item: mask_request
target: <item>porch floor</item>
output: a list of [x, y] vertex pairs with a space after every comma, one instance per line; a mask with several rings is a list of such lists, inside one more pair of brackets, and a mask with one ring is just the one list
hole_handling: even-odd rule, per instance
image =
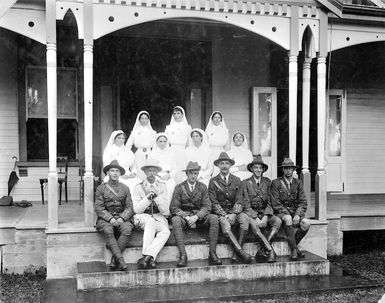
[[[327, 218], [346, 217], [385, 217], [385, 194], [372, 194], [350, 195], [332, 194], [328, 193]], [[44, 228], [47, 226], [48, 218], [48, 204], [42, 205], [40, 201], [32, 202], [33, 206], [28, 208], [21, 208], [13, 206], [0, 207], [0, 228], [6, 228], [15, 227], [19, 229]], [[59, 207], [59, 224], [61, 228], [71, 228], [84, 227], [84, 205], [78, 201], [70, 201], [67, 203], [63, 203]], [[312, 197], [307, 214], [308, 217], [314, 217], [314, 193], [312, 193]]]

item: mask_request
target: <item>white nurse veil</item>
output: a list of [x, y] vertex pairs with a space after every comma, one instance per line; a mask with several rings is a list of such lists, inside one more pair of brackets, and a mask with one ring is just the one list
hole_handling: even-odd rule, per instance
[[[180, 123], [187, 125], [188, 125], [188, 122], [186, 117], [185, 110], [184, 111], [183, 107], [179, 106], [175, 106], [173, 109], [173, 113], [175, 109], [179, 109], [183, 114], [183, 117], [181, 122]], [[172, 114], [171, 116], [170, 125], [173, 125], [177, 123], [174, 118]]]
[[121, 130], [116, 130], [112, 132], [108, 141], [104, 149], [104, 153], [105, 152], [111, 148], [113, 146], [114, 142], [114, 141], [116, 137], [117, 136], [121, 134], [124, 134], [126, 136], [124, 132]]
[[150, 114], [146, 111], [140, 111], [137, 115], [136, 120], [134, 126], [132, 130], [132, 132], [135, 132], [140, 126], [141, 128], [140, 117], [142, 114], [146, 114], [148, 116], [149, 120], [148, 124], [145, 126], [148, 128], [152, 130], [154, 129], [152, 127], [151, 124]]
[[212, 121], [213, 116], [217, 113], [221, 114], [222, 120], [218, 126], [223, 128], [227, 130], [228, 130], [228, 129], [225, 122], [224, 117], [222, 113], [223, 112], [218, 111], [214, 111], [211, 115], [208, 123], [206, 127], [206, 132], [208, 132], [211, 128], [215, 126]]
[[199, 132], [202, 136], [202, 143], [200, 148], [210, 148], [208, 139], [207, 135], [202, 129], [198, 128], [195, 128], [190, 131], [188, 140], [189, 140], [188, 146], [191, 147], [195, 146], [192, 141], [192, 140], [191, 136], [193, 132]]
[[[236, 131], [232, 136], [231, 138], [231, 142], [230, 145], [231, 149], [235, 148], [239, 148], [241, 147], [247, 149], [248, 149], [248, 144], [247, 139], [245, 135], [245, 134], [240, 131]], [[244, 140], [243, 139], [243, 143], [239, 146], [237, 147], [234, 143], [234, 138], [237, 134], [241, 134], [242, 135]]]

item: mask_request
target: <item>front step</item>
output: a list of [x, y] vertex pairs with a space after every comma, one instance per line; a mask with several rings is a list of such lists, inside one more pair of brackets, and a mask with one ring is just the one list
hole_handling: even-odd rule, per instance
[[[189, 260], [196, 260], [207, 259], [209, 254], [209, 244], [186, 244], [186, 250]], [[157, 262], [169, 262], [176, 261], [179, 256], [179, 252], [177, 246], [164, 246], [157, 257]], [[123, 253], [124, 260], [128, 263], [134, 262], [142, 257], [142, 247], [128, 247]], [[290, 250], [286, 241], [281, 240], [279, 241], [275, 241], [272, 245], [275, 251], [278, 256], [286, 256], [290, 254]], [[233, 248], [228, 244], [218, 244], [216, 251], [219, 258], [231, 258], [233, 254]], [[254, 256], [261, 247], [260, 243], [246, 243], [242, 246], [246, 252]], [[109, 265], [112, 255], [110, 250], [106, 249], [105, 252], [105, 262]]]
[[130, 270], [126, 272], [111, 272], [104, 262], [90, 262], [77, 264], [77, 290], [84, 290], [114, 288], [122, 287], [127, 288], [148, 287], [158, 285], [166, 285], [220, 281], [239, 280], [253, 280], [259, 278], [273, 278], [294, 276], [315, 275], [328, 275], [330, 270], [330, 265], [328, 260], [305, 251], [305, 258], [299, 261], [290, 261], [288, 256], [279, 256], [276, 263], [237, 264], [231, 264], [231, 259], [222, 259], [224, 265], [216, 266], [209, 266], [207, 260], [194, 260], [188, 262], [188, 267], [182, 268], [177, 268], [175, 262], [158, 262], [157, 269], [151, 270], [138, 270], [136, 263], [129, 263]]

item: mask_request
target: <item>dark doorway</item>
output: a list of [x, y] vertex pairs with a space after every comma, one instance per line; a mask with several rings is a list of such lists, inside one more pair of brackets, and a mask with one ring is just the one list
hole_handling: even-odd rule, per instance
[[[146, 110], [150, 113], [152, 127], [158, 132], [163, 131], [170, 120], [172, 108], [177, 105], [186, 106], [190, 97], [190, 89], [201, 89], [203, 98], [206, 96], [205, 91], [211, 90], [211, 42], [195, 40], [171, 39], [156, 37], [138, 37], [120, 36], [117, 40], [117, 36], [108, 36], [101, 39], [97, 48], [96, 61], [96, 75], [106, 71], [108, 78], [113, 79], [107, 82], [115, 82], [115, 97], [120, 109], [120, 128], [129, 134], [135, 122], [137, 113], [142, 110]], [[106, 83], [106, 74], [102, 82]], [[206, 100], [202, 100], [202, 104], [206, 104]]]

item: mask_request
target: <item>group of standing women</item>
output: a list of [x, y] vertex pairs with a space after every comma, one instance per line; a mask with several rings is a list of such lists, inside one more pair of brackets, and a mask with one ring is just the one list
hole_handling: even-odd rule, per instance
[[[132, 192], [135, 185], [146, 178], [141, 169], [148, 157], [157, 160], [162, 170], [157, 176], [166, 184], [171, 198], [175, 185], [183, 181], [187, 177], [182, 171], [189, 161], [198, 162], [201, 168], [198, 180], [207, 185], [211, 177], [219, 174], [213, 163], [222, 151], [227, 151], [230, 158], [234, 160], [235, 164], [232, 168], [231, 173], [243, 179], [250, 177], [251, 173], [247, 169], [247, 164], [253, 161], [252, 154], [248, 147], [245, 135], [238, 131], [233, 134], [229, 145], [229, 132], [222, 113], [218, 111], [213, 112], [205, 131], [198, 128], [192, 129], [187, 120], [184, 109], [177, 105], [173, 110], [171, 119], [164, 132], [156, 133], [151, 126], [150, 115], [146, 110], [138, 113], [133, 129], [125, 144], [126, 136], [123, 131], [117, 130], [112, 133], [103, 153], [103, 163], [105, 167], [113, 160], [117, 160], [127, 173], [120, 177], [120, 181], [128, 186]], [[132, 146], [136, 149], [135, 153], [132, 152]]]

